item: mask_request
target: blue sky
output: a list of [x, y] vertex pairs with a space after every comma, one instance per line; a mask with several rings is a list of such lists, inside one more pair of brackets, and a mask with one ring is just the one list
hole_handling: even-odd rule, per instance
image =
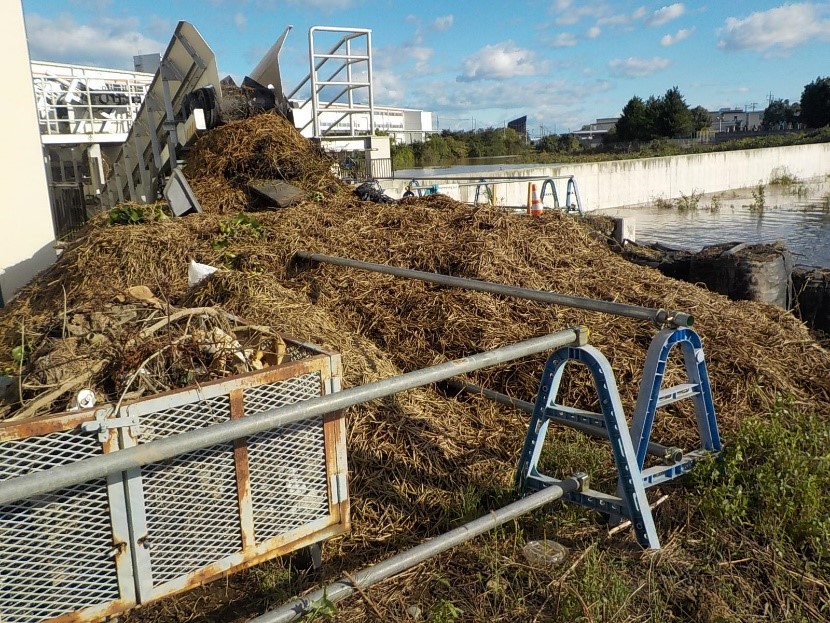
[[798, 100], [804, 85], [830, 72], [830, 2], [785, 3], [761, 0], [678, 3], [618, 0], [435, 1], [349, 0], [178, 0], [22, 0], [32, 59], [132, 69], [132, 55], [164, 51], [178, 20], [191, 21], [215, 52], [221, 75], [245, 76], [287, 25], [294, 25], [280, 58], [285, 88], [295, 86], [308, 72], [307, 30], [313, 25], [372, 28], [376, 103], [420, 108], [437, 113], [439, 129], [465, 129], [502, 125], [506, 121], [527, 113], [530, 135], [575, 130], [599, 117], [616, 116], [632, 96], [660, 95], [677, 85], [690, 106], [765, 108], [769, 96]]

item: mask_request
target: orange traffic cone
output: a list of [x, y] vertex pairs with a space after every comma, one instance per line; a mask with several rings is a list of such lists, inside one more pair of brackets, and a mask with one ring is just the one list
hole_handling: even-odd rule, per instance
[[535, 184], [532, 184], [531, 189], [532, 194], [532, 198], [530, 210], [530, 215], [539, 215], [543, 214], [543, 205], [538, 196]]

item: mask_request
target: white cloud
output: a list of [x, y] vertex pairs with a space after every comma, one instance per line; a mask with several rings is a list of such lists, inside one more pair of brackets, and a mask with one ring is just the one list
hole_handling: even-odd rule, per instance
[[137, 18], [97, 18], [92, 25], [80, 24], [70, 14], [61, 14], [53, 18], [34, 13], [26, 14], [26, 27], [31, 59], [91, 65], [112, 68], [133, 69], [133, 55], [165, 52], [166, 45], [139, 32]]
[[630, 57], [626, 59], [615, 59], [609, 62], [609, 67], [614, 74], [626, 77], [642, 77], [650, 75], [668, 67], [671, 62], [670, 60], [662, 57], [644, 58]]
[[454, 20], [453, 14], [449, 14], [449, 15], [437, 17], [433, 22], [433, 29], [440, 31], [445, 31], [452, 27]]
[[245, 15], [241, 12], [237, 12], [234, 16], [233, 20], [235, 25], [237, 29], [241, 30], [245, 27], [247, 23], [247, 19]]
[[679, 29], [675, 35], [667, 34], [662, 37], [660, 41], [662, 46], [670, 46], [675, 44], [686, 39], [694, 32], [694, 28], [689, 29]]
[[[420, 89], [407, 95], [408, 105], [435, 111], [438, 115], [440, 128], [470, 129], [470, 111], [474, 111], [478, 127], [493, 125], [499, 127], [507, 119], [527, 114], [531, 124], [544, 123], [552, 132], [554, 123], [558, 124], [558, 132], [570, 127], [577, 128], [585, 122], [587, 113], [585, 109], [586, 103], [595, 101], [600, 94], [610, 91], [613, 85], [608, 80], [589, 80], [581, 83], [570, 80], [543, 81], [520, 78], [509, 82], [509, 88], [494, 89], [487, 82], [465, 83], [436, 82], [430, 92]], [[562, 97], [552, 98], [548, 96], [553, 90]], [[490, 121], [482, 120], [482, 114], [489, 115]], [[485, 106], [488, 111], [479, 113]]]
[[828, 4], [799, 3], [785, 5], [765, 11], [753, 13], [743, 19], [732, 17], [726, 19], [724, 28], [720, 32], [722, 38], [719, 42], [719, 47], [729, 50], [750, 49], [767, 53], [787, 53], [798, 45], [806, 43], [813, 39], [830, 41], [830, 20], [822, 18], [827, 11]]
[[502, 43], [486, 46], [463, 61], [463, 73], [457, 77], [457, 81], [464, 82], [482, 80], [502, 80], [520, 76], [527, 76], [538, 75], [546, 70], [546, 62], [536, 60], [535, 52], [516, 46], [511, 40]]
[[401, 45], [388, 46], [375, 49], [373, 54], [375, 62], [375, 68], [404, 77], [412, 74], [421, 77], [435, 72], [428, 65], [434, 54], [434, 49], [408, 42]]
[[399, 72], [388, 70], [375, 70], [373, 73], [373, 87], [376, 101], [381, 101], [385, 104], [393, 105], [403, 102], [407, 95], [404, 81]]
[[584, 18], [588, 17], [597, 18], [608, 14], [610, 7], [605, 2], [591, 3], [579, 6], [571, 6], [571, 2], [565, 3], [558, 2], [553, 9], [559, 13], [555, 21], [557, 25], [564, 26], [568, 26], [576, 24]]
[[571, 47], [577, 45], [578, 40], [575, 34], [569, 33], [561, 33], [554, 37], [551, 43], [552, 47], [558, 48], [563, 47]]
[[648, 12], [646, 8], [641, 6], [636, 9], [630, 14], [624, 14], [607, 13], [598, 16], [597, 25], [604, 26], [627, 26], [632, 23], [641, 19], [646, 16]]
[[589, 28], [587, 32], [586, 31], [586, 36], [591, 39], [597, 38], [601, 33], [601, 29], [597, 26], [592, 26], [594, 27]]
[[675, 3], [664, 7], [663, 7], [653, 12], [651, 16], [645, 22], [650, 26], [660, 26], [680, 17], [684, 14], [686, 9], [684, 3]]

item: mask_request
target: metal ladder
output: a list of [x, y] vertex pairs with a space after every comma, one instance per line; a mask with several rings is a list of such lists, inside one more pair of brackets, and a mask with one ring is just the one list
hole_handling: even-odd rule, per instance
[[[568, 500], [609, 515], [613, 519], [630, 518], [638, 543], [645, 548], [659, 549], [660, 545], [646, 493], [647, 488], [666, 482], [687, 473], [697, 460], [708, 454], [720, 451], [721, 447], [705, 360], [699, 336], [690, 328], [674, 328], [661, 330], [650, 344], [630, 432], [628, 428], [611, 365], [598, 349], [588, 345], [563, 348], [555, 352], [546, 363], [516, 476], [517, 484], [525, 494], [542, 489], [555, 480], [539, 472], [537, 467], [550, 421], [575, 421], [607, 429], [618, 474], [618, 485], [616, 496], [590, 489], [566, 494]], [[656, 409], [686, 399], [693, 399], [701, 447], [667, 464], [643, 469]], [[602, 414], [562, 405], [557, 402], [558, 391], [567, 361], [579, 361], [591, 371], [599, 398]], [[688, 383], [660, 390], [671, 348], [678, 345], [682, 348]]]

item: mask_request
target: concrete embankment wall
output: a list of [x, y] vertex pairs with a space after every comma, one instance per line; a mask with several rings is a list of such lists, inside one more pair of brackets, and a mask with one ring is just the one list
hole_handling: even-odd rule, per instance
[[[808, 179], [830, 174], [830, 143], [626, 160], [545, 166], [531, 166], [518, 170], [489, 172], [482, 175], [489, 181], [499, 177], [540, 177], [575, 176], [584, 210], [592, 210], [646, 204], [659, 198], [670, 199], [694, 193], [714, 193], [764, 184], [781, 175], [790, 175], [800, 179]], [[524, 206], [527, 199], [527, 182], [496, 183], [491, 188], [498, 205]], [[474, 202], [475, 187], [451, 183], [452, 175], [447, 175], [419, 181], [422, 186], [437, 182], [440, 191], [463, 201]], [[391, 195], [401, 196], [407, 180], [394, 180], [389, 189]], [[566, 183], [563, 179], [556, 182], [560, 202], [565, 200]], [[481, 189], [479, 202], [486, 202], [486, 193]], [[544, 204], [552, 205], [548, 195]]]

